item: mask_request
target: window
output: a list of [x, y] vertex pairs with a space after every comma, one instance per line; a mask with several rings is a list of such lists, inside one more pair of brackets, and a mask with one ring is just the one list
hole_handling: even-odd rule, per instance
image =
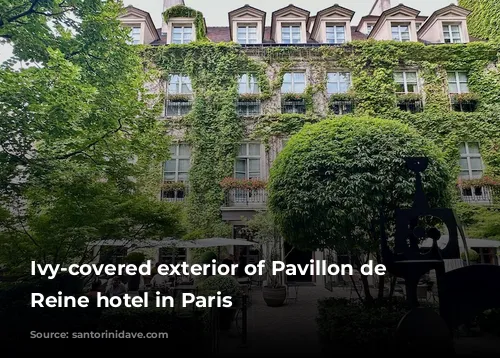
[[367, 34], [369, 35], [373, 29], [374, 25], [374, 23], [368, 23], [367, 26]]
[[101, 246], [99, 250], [99, 264], [111, 264], [116, 265], [124, 263], [126, 257], [128, 253], [128, 248], [121, 246]]
[[192, 41], [192, 26], [174, 26], [172, 30], [172, 43], [175, 44], [186, 44]]
[[417, 31], [421, 28], [422, 24], [422, 22], [417, 22], [416, 25], [416, 31]]
[[283, 25], [281, 30], [282, 32], [282, 43], [287, 44], [292, 44], [301, 43], [301, 29], [300, 25]]
[[257, 42], [257, 26], [255, 25], [239, 25], [237, 31], [237, 42], [241, 44], [256, 44]]
[[396, 41], [405, 42], [410, 41], [410, 25], [408, 24], [392, 24], [391, 28], [392, 32], [392, 39]]
[[460, 25], [456, 24], [443, 24], [443, 28], [444, 42], [447, 43], [462, 43], [461, 33], [461, 29]]
[[174, 74], [169, 77], [171, 78], [170, 79], [168, 85], [168, 93], [171, 94], [192, 94], [192, 88], [190, 78], [186, 76], [178, 74]]
[[418, 87], [417, 72], [411, 72], [403, 71], [394, 73], [395, 81], [397, 85], [397, 93], [419, 93]]
[[188, 179], [188, 175], [190, 168], [190, 159], [191, 151], [189, 145], [185, 144], [178, 144], [176, 145], [172, 145], [170, 149], [171, 155], [171, 159], [165, 163], [164, 172], [164, 182], [186, 182]]
[[256, 77], [252, 74], [242, 74], [239, 80], [239, 94], [258, 94], [259, 92], [258, 82]]
[[479, 143], [470, 142], [468, 143], [462, 143], [460, 146], [460, 177], [467, 180], [472, 179], [478, 179], [482, 177], [483, 173], [483, 165], [481, 156], [480, 152]]
[[346, 72], [335, 72], [327, 74], [327, 93], [329, 94], [346, 93], [350, 87], [351, 83], [350, 73]]
[[468, 81], [467, 74], [464, 72], [460, 72], [456, 71], [454, 72], [448, 72], [448, 77], [449, 93], [452, 94], [458, 94], [467, 93], [469, 92], [468, 85]]
[[306, 85], [305, 78], [305, 72], [292, 72], [290, 73], [285, 73], [283, 78], [283, 82], [281, 90], [282, 93], [304, 93]]
[[141, 28], [140, 26], [138, 27], [133, 27], [132, 26], [130, 35], [132, 40], [131, 39], [131, 44], [136, 45], [141, 44]]
[[238, 154], [235, 165], [235, 178], [240, 179], [259, 179], [261, 176], [260, 167], [261, 147], [260, 143], [245, 143], [240, 145]]
[[326, 30], [326, 42], [330, 44], [340, 44], [345, 43], [345, 26], [337, 25], [327, 25]]

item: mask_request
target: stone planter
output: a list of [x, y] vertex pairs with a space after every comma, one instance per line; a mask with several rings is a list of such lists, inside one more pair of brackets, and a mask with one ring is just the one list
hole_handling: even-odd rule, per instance
[[285, 286], [283, 286], [276, 288], [268, 287], [264, 286], [262, 290], [263, 294], [263, 298], [266, 303], [269, 307], [279, 307], [283, 305], [286, 299], [286, 297], [287, 291]]

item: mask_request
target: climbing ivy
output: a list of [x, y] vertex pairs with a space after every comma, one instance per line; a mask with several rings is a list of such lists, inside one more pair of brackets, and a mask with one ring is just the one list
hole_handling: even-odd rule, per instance
[[[196, 237], [227, 234], [227, 228], [221, 224], [220, 209], [224, 198], [220, 183], [224, 177], [232, 176], [234, 161], [238, 147], [244, 136], [244, 125], [237, 115], [235, 104], [239, 96], [238, 89], [238, 79], [242, 72], [261, 73], [259, 78], [264, 79], [262, 66], [246, 56], [238, 45], [230, 43], [192, 43], [185, 45], [173, 45], [147, 49], [146, 53], [164, 72], [166, 76], [173, 73], [181, 73], [190, 77], [194, 94], [194, 103], [191, 111], [186, 117], [183, 124], [187, 127], [186, 140], [191, 146], [193, 154], [192, 165], [189, 176], [190, 188], [187, 210], [191, 232], [190, 237]], [[266, 84], [262, 81], [261, 88], [265, 88]]]
[[207, 40], [206, 35], [206, 29], [205, 24], [204, 17], [202, 13], [198, 11], [183, 5], [177, 5], [167, 9], [167, 10], [163, 12], [163, 18], [166, 23], [173, 18], [193, 18], [196, 34], [196, 41], [202, 41]]
[[[181, 122], [187, 131], [187, 139], [193, 150], [192, 167], [190, 173], [190, 193], [187, 206], [193, 236], [216, 235], [221, 230], [220, 209], [224, 196], [219, 182], [225, 177], [233, 175], [234, 161], [238, 145], [245, 137], [258, 138], [269, 148], [271, 138], [295, 134], [305, 123], [316, 122], [331, 115], [317, 105], [326, 97], [326, 73], [329, 68], [350, 71], [352, 78], [352, 88], [346, 96], [355, 100], [355, 115], [373, 115], [410, 124], [426, 136], [432, 138], [443, 150], [452, 164], [457, 162], [459, 141], [477, 141], [481, 143], [481, 152], [489, 175], [500, 177], [500, 75], [498, 66], [499, 44], [484, 42], [429, 46], [418, 42], [402, 43], [391, 41], [369, 41], [353, 41], [341, 46], [295, 47], [265, 47], [256, 55], [234, 43], [219, 43], [203, 42], [147, 48], [145, 52], [165, 74], [180, 73], [190, 76], [195, 97], [192, 112]], [[237, 116], [235, 104], [239, 99], [237, 78], [244, 72], [253, 73], [258, 81], [264, 106], [277, 101], [284, 74], [294, 69], [304, 67], [315, 70], [315, 82], [308, 85], [302, 97], [306, 104], [307, 114], [279, 114], [279, 107], [253, 119], [251, 125]], [[412, 113], [399, 110], [393, 71], [402, 69], [417, 71], [423, 83], [422, 91], [425, 106], [423, 113]], [[453, 111], [447, 88], [447, 71], [462, 71], [468, 74], [470, 90], [478, 100], [479, 104], [476, 112], [466, 113]]]
[[496, 40], [500, 40], [500, 4], [498, 0], [458, 0], [458, 5], [472, 11], [467, 20], [469, 33], [473, 36], [484, 39]]

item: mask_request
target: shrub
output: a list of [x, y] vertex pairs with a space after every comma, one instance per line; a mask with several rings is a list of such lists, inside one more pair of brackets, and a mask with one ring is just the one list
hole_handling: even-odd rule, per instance
[[241, 295], [242, 291], [241, 287], [238, 282], [235, 278], [231, 276], [216, 275], [207, 278], [207, 279], [201, 282], [198, 286], [200, 293], [207, 294], [214, 294], [220, 291], [222, 295], [230, 296], [235, 297]]
[[[468, 251], [469, 261], [471, 262], [475, 262], [479, 261], [480, 257], [478, 253], [474, 250], [470, 249]], [[466, 257], [465, 252], [462, 252], [461, 255], [460, 254], [462, 260], [466, 260]]]
[[404, 301], [397, 300], [389, 301], [381, 301], [372, 306], [366, 306], [358, 302], [354, 302], [346, 299], [328, 298], [319, 301], [317, 322], [321, 341], [326, 349], [340, 353], [389, 352], [394, 348], [393, 336], [400, 321], [407, 312]]

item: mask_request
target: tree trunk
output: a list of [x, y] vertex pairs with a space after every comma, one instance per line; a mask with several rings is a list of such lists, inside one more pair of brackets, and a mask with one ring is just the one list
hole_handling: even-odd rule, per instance
[[[379, 281], [378, 282], [378, 299], [383, 299], [384, 295], [385, 283], [385, 277], [383, 274], [382, 276], [378, 276]], [[380, 264], [382, 261], [380, 253], [377, 252], [376, 259], [377, 259], [377, 263]]]
[[[361, 274], [361, 280], [363, 287], [363, 291], [365, 296], [364, 300], [365, 304], [370, 304], [373, 302], [373, 298], [371, 294], [369, 285], [368, 280], [366, 276]], [[358, 271], [360, 271], [362, 264], [360, 259], [358, 256], [354, 256], [355, 263], [357, 267]]]

